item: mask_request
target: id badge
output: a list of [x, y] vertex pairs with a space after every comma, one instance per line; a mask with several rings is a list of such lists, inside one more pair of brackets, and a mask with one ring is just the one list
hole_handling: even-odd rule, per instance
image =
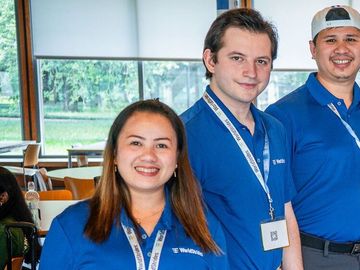
[[287, 226], [286, 221], [285, 219], [275, 219], [277, 220], [267, 221], [260, 224], [261, 230], [262, 239], [264, 251], [272, 250], [274, 249], [283, 248], [289, 246], [289, 242]]

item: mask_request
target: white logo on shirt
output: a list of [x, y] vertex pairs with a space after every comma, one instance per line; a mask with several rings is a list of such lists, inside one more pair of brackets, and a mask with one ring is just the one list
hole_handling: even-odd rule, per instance
[[281, 158], [283, 159], [273, 159], [273, 161], [272, 159], [273, 165], [284, 164], [285, 164], [285, 159]]
[[177, 254], [178, 253], [185, 253], [192, 254], [200, 256], [203, 256], [203, 253], [201, 251], [190, 248], [172, 248], [173, 252], [173, 253]]

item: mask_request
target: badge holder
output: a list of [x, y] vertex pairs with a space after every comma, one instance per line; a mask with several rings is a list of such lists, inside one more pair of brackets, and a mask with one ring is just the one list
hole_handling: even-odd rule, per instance
[[260, 224], [262, 240], [264, 251], [275, 250], [273, 249], [283, 248], [289, 246], [289, 240], [287, 227], [286, 220], [283, 218], [263, 222]]

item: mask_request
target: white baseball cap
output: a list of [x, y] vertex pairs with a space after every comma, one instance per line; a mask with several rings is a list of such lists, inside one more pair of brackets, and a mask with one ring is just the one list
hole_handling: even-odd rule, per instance
[[327, 7], [320, 11], [315, 14], [312, 21], [312, 39], [314, 39], [317, 34], [321, 31], [327, 28], [338, 27], [347, 27], [345, 26], [355, 27], [360, 30], [360, 13], [351, 7], [342, 5], [337, 5], [335, 6]]

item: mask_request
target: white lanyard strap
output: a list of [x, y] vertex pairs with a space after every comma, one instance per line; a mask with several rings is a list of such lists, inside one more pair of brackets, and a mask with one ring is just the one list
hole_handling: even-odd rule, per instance
[[[136, 269], [139, 270], [145, 270], [145, 263], [142, 251], [133, 228], [129, 227], [126, 227], [126, 226], [122, 224], [123, 229], [133, 251], [136, 263]], [[148, 269], [153, 270], [157, 270], [158, 268], [161, 253], [165, 239], [166, 235], [166, 230], [159, 230], [156, 237], [152, 251]]]
[[211, 98], [209, 94], [205, 92], [203, 96], [204, 100], [229, 131], [238, 145], [240, 149], [244, 155], [247, 161], [254, 173], [267, 196], [269, 204], [269, 214], [272, 220], [274, 217], [274, 209], [272, 205], [273, 201], [271, 197], [270, 191], [266, 183], [268, 178], [269, 173], [270, 161], [269, 142], [265, 127], [265, 140], [263, 152], [264, 174], [264, 178], [262, 175], [255, 159], [250, 150], [235, 127], [215, 101]]
[[340, 114], [337, 109], [333, 104], [334, 103], [331, 103], [327, 105], [338, 117], [341, 121], [345, 127], [348, 131], [350, 135], [354, 138], [357, 145], [360, 149], [360, 141], [354, 130], [352, 128], [346, 121], [344, 121], [340, 115]]

